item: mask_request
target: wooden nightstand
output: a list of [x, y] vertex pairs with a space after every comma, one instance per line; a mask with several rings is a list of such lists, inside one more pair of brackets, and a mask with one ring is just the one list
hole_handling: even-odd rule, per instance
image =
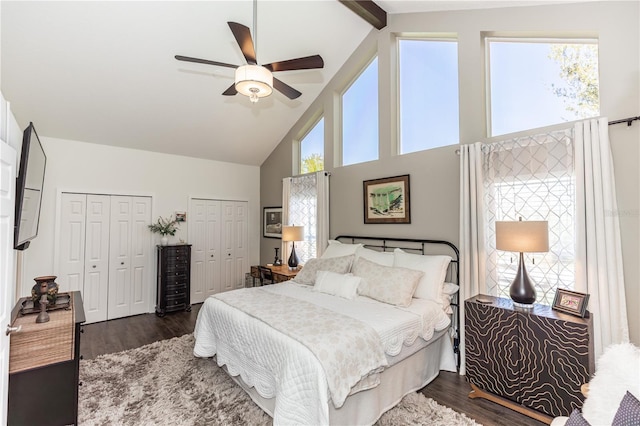
[[[479, 295], [465, 301], [465, 330], [466, 376], [472, 388], [469, 398], [485, 398], [543, 422], [550, 423], [553, 417], [570, 415], [573, 409], [581, 406], [584, 398], [580, 391], [581, 385], [588, 382], [594, 370], [592, 326], [592, 317], [580, 318], [552, 310], [550, 306], [536, 305], [531, 309], [516, 308], [510, 299]], [[489, 301], [483, 304], [479, 299]]]
[[[293, 279], [297, 275], [301, 268], [294, 270], [289, 270], [288, 265], [283, 265], [279, 266], [266, 266], [273, 271], [274, 279], [275, 283], [287, 281]], [[257, 266], [251, 266], [251, 271], [250, 273], [253, 278], [253, 285], [256, 286], [256, 279], [260, 279], [260, 275]]]

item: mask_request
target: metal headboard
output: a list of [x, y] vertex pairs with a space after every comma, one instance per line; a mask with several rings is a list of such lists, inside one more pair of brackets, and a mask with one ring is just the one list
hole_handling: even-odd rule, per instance
[[[380, 237], [358, 236], [340, 235], [334, 239], [344, 243], [348, 242], [352, 244], [363, 244], [364, 247], [381, 251], [392, 251], [397, 248], [407, 251], [417, 252], [423, 255], [434, 254], [445, 254], [450, 255], [452, 259], [447, 272], [446, 281], [460, 285], [459, 276], [459, 267], [460, 257], [458, 248], [451, 242], [443, 240], [396, 238]], [[452, 297], [451, 306], [454, 312], [452, 316], [452, 328], [454, 332], [454, 337], [453, 346], [456, 359], [456, 363], [459, 369], [460, 363], [460, 354], [459, 350], [460, 334], [460, 313], [459, 292]], [[447, 246], [444, 253], [441, 246]]]

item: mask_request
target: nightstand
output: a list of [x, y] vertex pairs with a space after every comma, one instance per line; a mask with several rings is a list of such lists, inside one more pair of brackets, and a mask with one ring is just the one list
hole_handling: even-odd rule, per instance
[[510, 299], [479, 295], [465, 301], [465, 334], [466, 376], [472, 388], [469, 398], [485, 398], [543, 422], [550, 423], [553, 417], [570, 415], [573, 409], [581, 406], [585, 397], [580, 392], [582, 384], [588, 382], [595, 369], [593, 355], [592, 317], [580, 318], [552, 310], [549, 306], [535, 304], [531, 309], [516, 308]]

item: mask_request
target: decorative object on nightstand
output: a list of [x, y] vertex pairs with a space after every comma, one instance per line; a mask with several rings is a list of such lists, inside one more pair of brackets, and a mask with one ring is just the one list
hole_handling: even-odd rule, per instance
[[281, 266], [282, 264], [282, 262], [280, 258], [279, 257], [279, 248], [276, 247], [275, 250], [275, 258], [273, 264], [275, 266]]
[[299, 261], [297, 256], [295, 252], [295, 241], [304, 241], [304, 226], [284, 226], [282, 229], [282, 240], [286, 242], [292, 242], [292, 248], [290, 256], [288, 261], [288, 265], [290, 269], [297, 269]]
[[165, 247], [168, 243], [168, 239], [167, 235], [174, 236], [178, 228], [178, 221], [171, 216], [166, 219], [162, 217], [159, 217], [156, 223], [148, 225], [148, 227], [153, 233], [157, 233], [161, 235], [161, 245]]
[[528, 308], [536, 301], [536, 295], [535, 286], [531, 281], [527, 273], [525, 266], [523, 252], [546, 252], [549, 250], [548, 235], [548, 221], [522, 221], [521, 217], [519, 221], [495, 221], [496, 237], [496, 249], [504, 251], [519, 252], [519, 260], [517, 273], [510, 287], [510, 297], [518, 306]]

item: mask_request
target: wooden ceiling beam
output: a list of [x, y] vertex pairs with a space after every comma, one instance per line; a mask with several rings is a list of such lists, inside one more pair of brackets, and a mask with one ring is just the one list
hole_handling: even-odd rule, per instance
[[385, 10], [381, 8], [372, 0], [337, 0], [351, 10], [366, 21], [379, 30], [383, 29], [387, 24], [387, 14]]

